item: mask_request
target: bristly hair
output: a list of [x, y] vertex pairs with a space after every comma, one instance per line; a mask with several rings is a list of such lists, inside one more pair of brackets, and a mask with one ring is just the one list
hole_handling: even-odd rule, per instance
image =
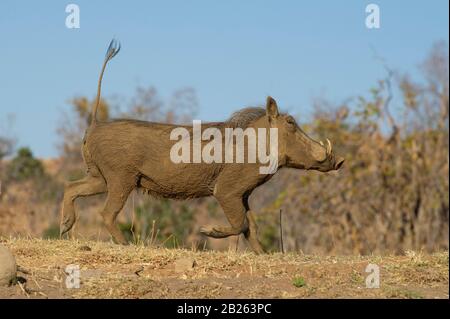
[[231, 116], [224, 124], [228, 125], [232, 127], [240, 128], [244, 129], [248, 127], [249, 124], [258, 119], [266, 115], [266, 110], [261, 107], [249, 107], [236, 111]]

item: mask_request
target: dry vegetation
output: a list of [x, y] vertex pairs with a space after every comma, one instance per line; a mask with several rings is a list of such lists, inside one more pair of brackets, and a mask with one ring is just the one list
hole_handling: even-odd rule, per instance
[[[12, 250], [23, 273], [18, 274], [27, 281], [7, 288], [0, 288], [0, 297], [13, 298], [325, 298], [449, 298], [449, 261], [448, 252], [438, 252], [430, 254], [409, 251], [397, 256], [325, 256], [290, 253], [284, 254], [278, 253], [258, 256], [248, 252], [220, 252], [157, 248], [140, 245], [123, 246], [102, 242], [70, 240], [4, 239], [0, 242]], [[65, 267], [70, 264], [78, 264], [81, 270], [81, 289], [65, 289]], [[368, 289], [365, 285], [365, 269], [369, 262], [380, 266], [380, 289]]]
[[[429, 253], [449, 250], [449, 113], [448, 44], [441, 43], [434, 46], [420, 67], [421, 74], [413, 77], [404, 72], [386, 67], [386, 76], [378, 81], [369, 92], [340, 103], [330, 103], [323, 99], [317, 100], [312, 118], [305, 120], [305, 114], [299, 114], [299, 123], [306, 132], [316, 139], [332, 138], [337, 152], [347, 158], [344, 167], [338, 172], [324, 174], [316, 172], [282, 169], [271, 181], [257, 189], [249, 199], [260, 229], [259, 237], [268, 251], [280, 251], [279, 210], [283, 211], [284, 247], [286, 251], [309, 254], [358, 255], [399, 255], [400, 261], [405, 251], [422, 251]], [[77, 97], [71, 101], [68, 111], [59, 123], [61, 157], [42, 161], [35, 159], [29, 151], [23, 149], [13, 154], [13, 139], [0, 135], [0, 236], [29, 236], [57, 239], [59, 230], [59, 214], [64, 182], [81, 178], [85, 174], [80, 149], [82, 136], [89, 119], [92, 101], [85, 97]], [[132, 242], [164, 244], [168, 247], [187, 247], [196, 246], [223, 251], [235, 244], [235, 238], [220, 240], [207, 240], [198, 233], [200, 225], [228, 223], [214, 199], [203, 199], [181, 202], [149, 198], [133, 192], [119, 217], [121, 229]], [[180, 90], [164, 101], [156, 93], [154, 88], [140, 88], [129, 101], [101, 100], [98, 117], [104, 121], [115, 116], [172, 123], [185, 122], [194, 116], [197, 104], [195, 94], [191, 89]], [[70, 238], [86, 240], [110, 240], [98, 213], [102, 208], [104, 196], [81, 200], [77, 202], [79, 218]], [[239, 248], [245, 248], [241, 239]]]

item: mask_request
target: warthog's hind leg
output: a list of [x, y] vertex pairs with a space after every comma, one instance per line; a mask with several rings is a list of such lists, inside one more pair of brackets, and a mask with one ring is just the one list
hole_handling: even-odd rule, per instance
[[75, 222], [76, 218], [74, 206], [74, 202], [77, 198], [99, 194], [106, 192], [106, 185], [104, 179], [101, 177], [94, 177], [90, 175], [80, 180], [71, 182], [66, 185], [65, 189], [63, 202], [61, 212], [60, 235], [61, 237], [70, 230]]
[[104, 220], [105, 225], [109, 232], [117, 243], [126, 245], [128, 243], [124, 236], [116, 224], [116, 220], [117, 216], [122, 209], [130, 193], [135, 186], [128, 181], [134, 179], [115, 179], [113, 180], [108, 180], [108, 196], [103, 210], [101, 214]]

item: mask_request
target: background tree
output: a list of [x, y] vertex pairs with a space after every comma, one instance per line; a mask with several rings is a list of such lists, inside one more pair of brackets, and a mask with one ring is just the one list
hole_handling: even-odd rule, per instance
[[[423, 74], [423, 81], [413, 81], [410, 76], [386, 68], [386, 77], [382, 79], [371, 89], [369, 97], [361, 96], [334, 107], [330, 103], [319, 100], [316, 105], [316, 111], [312, 123], [303, 127], [319, 140], [332, 135], [336, 149], [347, 158], [343, 169], [337, 173], [322, 174], [313, 172], [303, 173], [284, 171], [275, 182], [283, 190], [280, 196], [266, 204], [264, 218], [274, 221], [280, 207], [285, 213], [285, 242], [289, 250], [301, 250], [308, 252], [367, 254], [374, 252], [388, 252], [401, 253], [408, 249], [433, 251], [439, 249], [448, 249], [449, 188], [448, 67], [448, 52], [444, 44], [436, 44], [421, 67]], [[265, 243], [269, 248], [278, 249], [277, 237], [270, 243]]]
[[[449, 248], [449, 104], [448, 51], [446, 43], [436, 43], [419, 67], [421, 73], [412, 75], [391, 68], [382, 60], [386, 74], [365, 94], [350, 98], [341, 103], [333, 103], [321, 97], [313, 102], [314, 112], [310, 120], [301, 124], [302, 128], [315, 139], [331, 138], [335, 150], [346, 158], [345, 166], [338, 172], [321, 173], [283, 169], [268, 183], [255, 191], [250, 199], [252, 208], [256, 210], [261, 238], [266, 249], [279, 251], [279, 210], [283, 209], [283, 221], [285, 250], [312, 253], [342, 254], [401, 253], [408, 249], [433, 251]], [[0, 162], [4, 181], [6, 172], [11, 172], [11, 183], [0, 201], [0, 216], [15, 216], [0, 224], [0, 234], [19, 233], [52, 236], [58, 233], [59, 215], [63, 181], [81, 178], [85, 173], [80, 151], [82, 138], [89, 123], [93, 101], [82, 96], [71, 100], [58, 129], [60, 156], [59, 160], [41, 161], [34, 158], [29, 150], [23, 149], [12, 159], [14, 140], [9, 138], [10, 134], [0, 134], [0, 155], [7, 154], [8, 159]], [[198, 233], [198, 226], [207, 223], [227, 223], [214, 199], [200, 199], [180, 202], [156, 199], [133, 192], [119, 217], [123, 232], [132, 240], [138, 242], [163, 244], [167, 246], [185, 246], [205, 241]], [[167, 98], [161, 97], [154, 87], [139, 87], [131, 98], [109, 98], [100, 101], [99, 118], [104, 121], [113, 118], [127, 118], [174, 123], [189, 123], [197, 110], [197, 99], [193, 89], [180, 89]], [[102, 221], [98, 213], [103, 206], [104, 198], [95, 197], [76, 202], [81, 215], [74, 235], [95, 239], [107, 239], [105, 232], [101, 237]], [[211, 246], [224, 248], [228, 245], [226, 240], [217, 241], [207, 240]], [[26, 229], [20, 228], [33, 220], [33, 226]], [[25, 216], [20, 223], [16, 223], [18, 214]], [[236, 239], [230, 238], [228, 242], [234, 245]], [[30, 212], [35, 212], [34, 217], [29, 219]], [[60, 168], [51, 171], [52, 165]]]

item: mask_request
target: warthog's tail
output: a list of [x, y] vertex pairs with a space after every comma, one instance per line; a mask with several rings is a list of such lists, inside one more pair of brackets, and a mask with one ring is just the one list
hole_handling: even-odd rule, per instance
[[113, 39], [110, 43], [108, 49], [106, 53], [104, 62], [101, 71], [98, 82], [98, 87], [96, 101], [92, 112], [91, 119], [91, 126], [95, 125], [97, 121], [97, 111], [100, 101], [101, 89], [101, 85], [104, 72], [107, 64], [120, 50], [120, 43]]

